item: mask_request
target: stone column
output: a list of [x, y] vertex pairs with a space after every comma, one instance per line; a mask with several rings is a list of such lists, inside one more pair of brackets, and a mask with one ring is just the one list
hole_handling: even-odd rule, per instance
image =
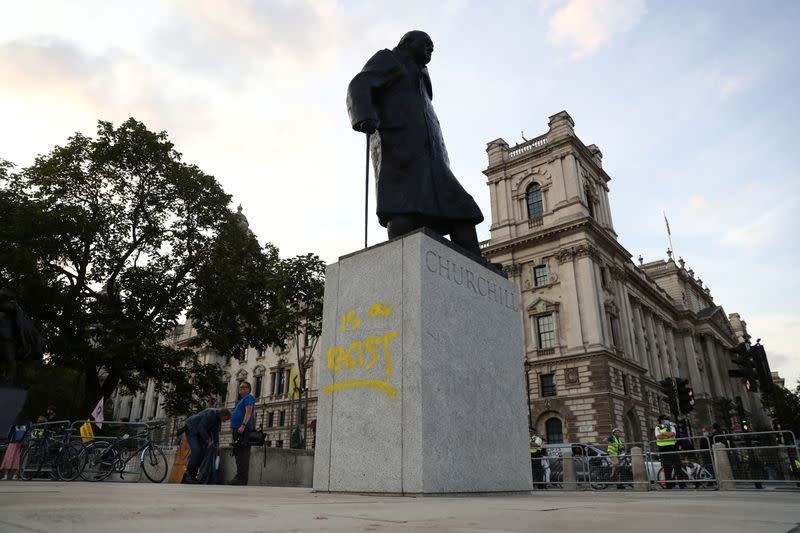
[[695, 351], [693, 340], [693, 333], [689, 330], [685, 330], [680, 332], [683, 338], [686, 359], [691, 385], [695, 392], [695, 396], [698, 398], [709, 396], [702, 379], [697, 362], [697, 355]]
[[668, 348], [667, 348], [664, 324], [660, 317], [655, 321], [656, 331], [656, 335], [658, 342], [659, 351], [662, 355], [661, 360], [662, 372], [665, 377], [674, 377], [675, 375], [670, 365], [670, 360]]
[[716, 352], [720, 368], [722, 373], [721, 378], [725, 397], [731, 399], [736, 395], [733, 392], [733, 387], [728, 372], [731, 368], [730, 357], [726, 348], [720, 343], [715, 343]]
[[613, 231], [613, 221], [608, 197], [608, 193], [607, 189], [603, 188], [601, 195], [601, 200], [606, 207], [607, 219], [608, 228]]
[[710, 336], [706, 335], [704, 339], [707, 357], [710, 368], [708, 370], [712, 378], [714, 389], [714, 397], [720, 397], [724, 396], [724, 391], [721, 378], [720, 366], [717, 360], [717, 354], [714, 346], [715, 344], [714, 339]]
[[650, 355], [654, 371], [653, 373], [654, 379], [661, 380], [665, 377], [663, 374], [658, 355], [658, 344], [655, 337], [652, 314], [648, 312], [645, 316], [645, 324], [646, 332], [650, 347]]
[[563, 336], [566, 341], [568, 349], [573, 349], [582, 348], [584, 340], [583, 326], [580, 314], [580, 299], [579, 299], [574, 267], [571, 254], [566, 251], [559, 254], [559, 275], [561, 284], [563, 288], [563, 305], [559, 312], [560, 325], [563, 327]]
[[603, 334], [601, 322], [602, 318], [598, 291], [595, 284], [593, 259], [587, 255], [577, 256], [574, 262], [578, 296], [581, 304], [580, 309], [581, 322], [584, 333], [584, 342], [591, 344], [603, 344]]
[[636, 360], [636, 356], [634, 352], [634, 346], [631, 335], [632, 334], [629, 304], [624, 285], [622, 281], [615, 279], [616, 293], [617, 299], [621, 304], [619, 310], [620, 314], [618, 323], [619, 327], [619, 333], [622, 338], [622, 341], [625, 352], [626, 358], [632, 360]]
[[633, 309], [635, 319], [634, 324], [634, 332], [637, 338], [639, 362], [642, 366], [647, 368], [652, 378], [653, 372], [650, 360], [648, 359], [643, 330], [642, 310], [640, 305], [635, 305]]
[[650, 491], [650, 485], [647, 474], [643, 452], [641, 447], [635, 446], [631, 448], [631, 458], [632, 474], [634, 491]]
[[666, 326], [666, 338], [668, 349], [670, 356], [671, 367], [673, 371], [673, 377], [680, 377], [681, 371], [676, 349], [674, 337], [674, 331], [672, 327]]
[[572, 491], [577, 490], [577, 483], [576, 466], [574, 460], [573, 455], [571, 450], [564, 450], [562, 453], [562, 464], [563, 480], [562, 489]]
[[563, 161], [565, 171], [564, 174], [564, 187], [566, 200], [570, 201], [581, 197], [579, 185], [580, 181], [576, 159], [572, 153], [568, 153]]
[[735, 490], [735, 483], [732, 469], [727, 452], [722, 442], [711, 445], [714, 446], [712, 450], [714, 461], [714, 467], [719, 490]]

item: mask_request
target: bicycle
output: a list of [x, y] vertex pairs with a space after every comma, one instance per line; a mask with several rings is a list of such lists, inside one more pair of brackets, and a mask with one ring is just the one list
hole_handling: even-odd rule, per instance
[[[695, 488], [701, 488], [703, 484], [714, 485], [714, 477], [706, 468], [699, 464], [694, 462], [686, 462], [681, 465], [681, 469], [685, 476], [685, 483], [695, 483]], [[659, 470], [657, 476], [657, 485], [661, 488], [667, 488], [666, 470], [663, 466]]]
[[168, 465], [166, 456], [161, 448], [151, 440], [151, 432], [156, 426], [146, 425], [143, 431], [131, 437], [126, 434], [120, 438], [109, 441], [101, 437], [96, 437], [83, 447], [84, 462], [80, 475], [86, 481], [103, 481], [115, 472], [119, 473], [121, 478], [130, 471], [125, 469], [134, 458], [138, 457], [139, 473], [143, 472], [151, 482], [160, 483], [165, 479], [168, 473]]
[[70, 444], [69, 429], [62, 433], [55, 429], [35, 426], [27, 440], [27, 444], [20, 457], [20, 479], [27, 481], [41, 476], [43, 472], [47, 472], [50, 478], [66, 481], [70, 481], [76, 478], [80, 469], [80, 451]]

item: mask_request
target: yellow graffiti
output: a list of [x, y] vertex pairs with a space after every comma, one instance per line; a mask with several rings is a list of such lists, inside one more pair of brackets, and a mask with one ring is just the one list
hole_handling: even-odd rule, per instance
[[391, 316], [393, 311], [391, 307], [382, 304], [376, 303], [371, 305], [368, 313], [371, 318], [383, 317], [387, 317]]
[[341, 317], [341, 332], [344, 333], [348, 331], [354, 331], [360, 327], [361, 321], [358, 317], [355, 310], [352, 310], [347, 313]]
[[397, 396], [397, 389], [384, 380], [349, 380], [347, 381], [341, 382], [329, 385], [323, 387], [323, 391], [330, 393], [341, 390], [353, 388], [371, 388], [387, 395], [388, 397], [393, 398]]
[[[390, 346], [390, 341], [398, 337], [399, 333], [396, 329], [378, 337], [369, 336], [362, 340], [357, 340], [349, 344], [349, 346], [339, 345], [328, 348], [326, 355], [327, 368], [336, 373], [344, 369], [361, 368], [368, 370], [375, 366], [379, 358], [377, 347], [382, 347], [385, 364], [386, 378], [391, 377], [393, 371]], [[364, 357], [364, 349], [372, 356], [366, 361]]]

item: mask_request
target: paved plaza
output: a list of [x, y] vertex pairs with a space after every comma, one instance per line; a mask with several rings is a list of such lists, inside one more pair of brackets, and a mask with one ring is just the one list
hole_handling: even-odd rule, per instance
[[446, 497], [385, 497], [314, 493], [307, 489], [263, 487], [189, 486], [141, 483], [112, 483], [2, 482], [0, 486], [0, 531], [4, 533], [48, 532], [113, 533], [234, 531], [238, 532], [295, 531], [411, 531], [500, 532], [561, 531], [614, 532], [625, 531], [668, 532], [716, 531], [777, 532], [800, 531], [800, 492], [776, 490], [761, 491], [645, 493], [599, 492], [574, 493], [544, 492], [518, 496]]

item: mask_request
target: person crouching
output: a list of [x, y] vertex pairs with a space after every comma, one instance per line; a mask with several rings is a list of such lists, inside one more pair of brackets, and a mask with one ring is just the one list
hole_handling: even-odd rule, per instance
[[222, 423], [229, 420], [231, 416], [230, 410], [226, 408], [208, 408], [186, 419], [186, 428], [187, 438], [191, 452], [183, 482], [189, 484], [199, 483], [196, 477], [199, 468], [210, 447], [218, 448], [219, 440], [219, 434]]

